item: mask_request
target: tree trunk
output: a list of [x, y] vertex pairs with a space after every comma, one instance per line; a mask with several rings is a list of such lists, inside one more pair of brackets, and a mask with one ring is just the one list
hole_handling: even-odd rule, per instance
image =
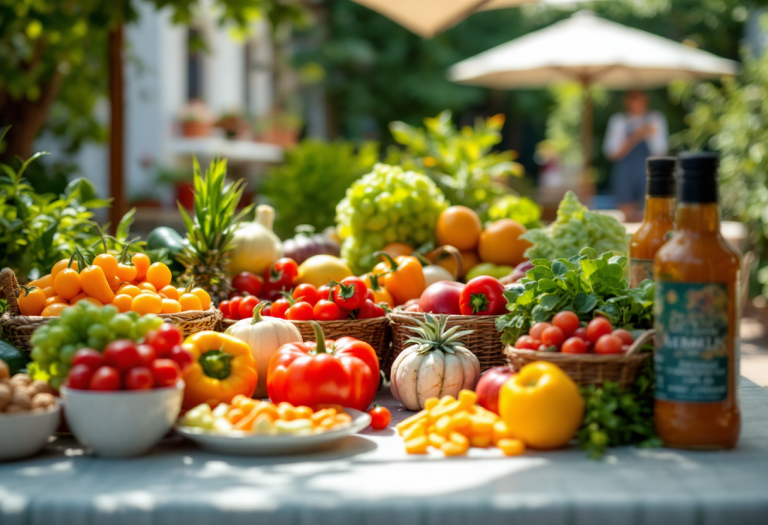
[[109, 169], [110, 191], [113, 200], [110, 215], [111, 229], [114, 231], [125, 212], [126, 206], [124, 192], [124, 93], [123, 50], [123, 25], [121, 24], [109, 33], [109, 52], [108, 61], [109, 67], [110, 121], [109, 152]]

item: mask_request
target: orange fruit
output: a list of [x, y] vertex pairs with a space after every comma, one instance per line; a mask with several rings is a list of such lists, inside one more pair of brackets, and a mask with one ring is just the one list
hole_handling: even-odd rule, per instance
[[157, 314], [161, 312], [162, 308], [162, 301], [158, 295], [142, 293], [133, 298], [131, 305], [131, 310], [142, 315], [150, 314]]
[[123, 282], [133, 282], [136, 278], [137, 272], [137, 268], [131, 264], [126, 264], [120, 263], [116, 272], [116, 277], [120, 279]]
[[[68, 267], [70, 259], [64, 259], [54, 264], [52, 268], [51, 273], [52, 282], [55, 281], [55, 278], [59, 272]], [[69, 267], [75, 270], [78, 270], [78, 263], [75, 259]]]
[[30, 287], [34, 286], [35, 287], [42, 289], [53, 286], [53, 280], [52, 275], [48, 274], [40, 278], [32, 281], [27, 285]]
[[512, 219], [502, 219], [492, 223], [482, 232], [478, 248], [478, 255], [483, 262], [502, 265], [516, 266], [525, 260], [524, 252], [533, 244], [519, 237], [527, 231], [525, 227]]
[[118, 294], [125, 294], [131, 296], [132, 298], [140, 294], [142, 290], [136, 286], [129, 284], [123, 284], [117, 291]]
[[394, 258], [400, 256], [410, 256], [415, 251], [413, 247], [404, 243], [390, 243], [381, 250]]
[[118, 262], [114, 255], [106, 253], [95, 256], [93, 261], [93, 265], [101, 267], [104, 274], [108, 281], [110, 281], [117, 276]]
[[196, 295], [190, 292], [188, 293], [184, 293], [179, 299], [179, 303], [182, 311], [202, 310], [202, 304], [200, 298]]
[[69, 304], [65, 303], [54, 303], [56, 304], [51, 304], [45, 307], [40, 315], [46, 317], [56, 317], [60, 316], [61, 311], [70, 306]]
[[51, 305], [54, 304], [67, 303], [66, 299], [58, 295], [54, 295], [52, 296], [47, 298], [45, 303], [46, 307]]
[[164, 314], [177, 313], [181, 311], [181, 307], [180, 303], [176, 300], [168, 298], [164, 298], [162, 301], [162, 307], [160, 313]]
[[180, 295], [178, 291], [175, 287], [169, 285], [159, 289], [159, 293], [170, 299], [174, 300], [178, 300]]
[[132, 305], [133, 297], [127, 294], [118, 294], [115, 298], [112, 303], [114, 306], [118, 308], [119, 312], [124, 313], [130, 311]]
[[54, 288], [57, 294], [67, 300], [71, 299], [80, 293], [82, 289], [78, 272], [70, 268], [65, 268], [57, 274], [54, 280]]
[[131, 257], [131, 261], [136, 269], [136, 274], [135, 278], [140, 281], [144, 279], [149, 268], [151, 264], [150, 258], [146, 254], [140, 253], [136, 253]]
[[[475, 251], [461, 251], [463, 266], [463, 275], [459, 276], [462, 277], [470, 270], [480, 262], [480, 259]], [[452, 271], [451, 267], [447, 267], [444, 265], [448, 264], [455, 268], [455, 264], [452, 257], [448, 257], [441, 260], [438, 264], [445, 267], [451, 271]]]
[[25, 316], [39, 316], [46, 306], [47, 297], [39, 287], [34, 289], [27, 289], [27, 291], [22, 291], [18, 299], [18, 304], [21, 314]]
[[115, 276], [110, 279], [108, 279], [108, 281], [110, 288], [113, 292], [117, 291], [123, 284], [123, 282], [119, 277]]
[[191, 293], [195, 295], [200, 299], [201, 305], [201, 310], [205, 311], [209, 309], [212, 301], [210, 295], [203, 289], [198, 287], [192, 289]]
[[172, 275], [170, 270], [164, 263], [156, 262], [149, 267], [146, 273], [146, 281], [150, 282], [154, 286], [157, 291], [171, 284]]
[[82, 300], [88, 297], [84, 292], [80, 293], [74, 297], [72, 297], [69, 301], [70, 304], [73, 305]]
[[55, 295], [56, 295], [55, 288], [54, 290], [53, 286], [49, 286], [42, 289], [43, 292], [46, 297], [47, 298], [51, 297]]
[[85, 297], [84, 299], [80, 299], [83, 301], [100, 307], [105, 305], [101, 301], [93, 297]]
[[464, 206], [451, 206], [442, 212], [438, 219], [436, 227], [436, 236], [439, 245], [451, 245], [461, 251], [473, 250], [477, 247], [483, 228], [479, 217], [474, 211]]
[[157, 293], [157, 289], [152, 283], [145, 281], [144, 282], [140, 282], [137, 286], [140, 290], [146, 290]]

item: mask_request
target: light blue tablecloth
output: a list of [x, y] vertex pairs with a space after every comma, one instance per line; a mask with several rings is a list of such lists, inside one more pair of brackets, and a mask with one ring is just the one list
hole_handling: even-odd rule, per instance
[[[400, 440], [391, 430], [349, 437], [334, 449], [305, 456], [262, 458], [224, 456], [201, 451], [183, 441], [167, 441], [148, 456], [127, 460], [107, 460], [89, 457], [70, 440], [58, 440], [39, 457], [0, 466], [0, 525], [171, 525], [309, 525], [470, 525], [713, 525], [768, 524], [768, 393], [745, 379], [741, 389], [744, 428], [738, 448], [731, 452], [691, 453], [668, 450], [621, 449], [612, 451], [603, 461], [588, 460], [577, 448], [505, 459], [497, 450], [472, 450], [468, 458], [445, 459], [438, 453], [424, 457], [406, 457]], [[394, 408], [395, 402], [388, 396], [383, 396], [384, 403]], [[398, 421], [410, 413], [398, 412], [394, 417]]]

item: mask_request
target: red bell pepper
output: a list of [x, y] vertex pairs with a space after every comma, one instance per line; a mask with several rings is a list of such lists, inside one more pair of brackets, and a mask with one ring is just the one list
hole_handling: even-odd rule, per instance
[[270, 360], [267, 378], [267, 391], [272, 403], [288, 402], [296, 406], [302, 405], [316, 408], [322, 405], [336, 404], [365, 412], [373, 400], [379, 384], [379, 362], [374, 350], [368, 343], [349, 337], [343, 337], [335, 341], [330, 340], [326, 341], [320, 325], [312, 322], [317, 342], [290, 343], [280, 347]]

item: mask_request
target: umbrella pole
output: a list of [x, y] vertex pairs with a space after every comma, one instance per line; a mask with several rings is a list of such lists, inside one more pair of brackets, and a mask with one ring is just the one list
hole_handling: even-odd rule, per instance
[[591, 176], [593, 144], [593, 102], [591, 96], [589, 79], [582, 79], [582, 98], [583, 102], [582, 123], [583, 170], [581, 184], [584, 197], [591, 197], [595, 193]]

